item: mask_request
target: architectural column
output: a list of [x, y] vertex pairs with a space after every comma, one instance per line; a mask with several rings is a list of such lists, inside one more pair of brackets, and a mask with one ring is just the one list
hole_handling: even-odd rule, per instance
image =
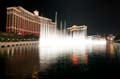
[[[29, 20], [27, 20], [27, 27], [30, 32], [29, 25]], [[29, 31], [28, 33], [30, 33]], [[29, 18], [28, 17], [28, 19], [29, 19]]]
[[14, 17], [12, 13], [11, 15], [11, 22], [12, 32], [14, 32]]
[[[24, 35], [24, 18], [22, 18], [22, 26], [21, 24], [22, 28], [22, 35]], [[22, 12], [22, 17], [24, 17], [23, 14]]]
[[20, 18], [18, 13], [18, 18], [17, 29], [17, 34], [19, 34], [20, 22]]
[[30, 25], [31, 22], [29, 20], [29, 30], [31, 34], [31, 23]]
[[13, 14], [13, 19], [14, 17], [13, 21], [13, 25], [14, 29], [13, 27], [15, 34], [16, 32], [16, 15]]
[[25, 18], [23, 13], [24, 20], [23, 18], [23, 26], [24, 32], [23, 30], [23, 35], [25, 35]]
[[26, 17], [27, 19], [26, 20], [26, 24], [27, 34], [29, 34], [28, 31], [28, 13]]
[[16, 34], [18, 34], [18, 30], [19, 24], [19, 18], [20, 17], [16, 16]]
[[22, 19], [23, 21], [21, 14], [20, 15], [20, 34], [22, 35], [23, 34], [22, 31]]

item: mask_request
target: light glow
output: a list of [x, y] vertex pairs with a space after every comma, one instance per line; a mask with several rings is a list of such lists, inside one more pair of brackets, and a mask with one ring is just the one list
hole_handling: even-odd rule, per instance
[[[49, 66], [50, 63], [54, 63], [58, 61], [56, 59], [60, 56], [64, 56], [66, 54], [73, 54], [73, 58], [74, 60], [74, 55], [78, 57], [76, 58], [80, 58], [82, 55], [82, 59], [86, 61], [87, 62], [86, 54], [86, 50], [90, 51], [89, 52], [93, 50], [97, 47], [97, 48], [101, 47], [103, 48], [98, 50], [104, 50], [106, 45], [106, 40], [101, 38], [102, 39], [95, 39], [89, 38], [86, 36], [84, 35], [87, 34], [83, 32], [79, 34], [77, 33], [78, 34], [74, 34], [74, 36], [72, 36], [68, 34], [66, 34], [66, 31], [60, 31], [55, 29], [55, 31], [52, 30], [54, 29], [45, 30], [45, 28], [49, 29], [46, 27], [42, 29], [41, 30], [41, 34], [39, 42], [40, 52], [40, 57], [41, 69], [45, 69], [48, 65]], [[77, 64], [77, 62], [79, 63], [76, 59], [74, 63]], [[50, 31], [51, 30], [53, 31]]]

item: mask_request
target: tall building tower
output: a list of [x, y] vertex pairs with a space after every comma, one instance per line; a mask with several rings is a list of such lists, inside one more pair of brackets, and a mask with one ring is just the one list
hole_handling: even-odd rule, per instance
[[28, 11], [27, 10], [20, 6], [16, 7], [8, 7], [7, 10], [7, 17], [6, 28], [6, 32], [12, 32], [16, 34], [25, 36], [26, 35], [32, 34], [36, 36], [38, 36], [42, 33], [40, 31], [41, 27], [44, 28], [45, 28], [45, 32], [46, 34], [48, 33], [50, 28], [52, 29], [56, 27], [56, 23], [54, 22], [52, 22], [52, 20], [48, 18], [41, 16], [39, 16], [39, 13], [36, 9], [33, 13]]

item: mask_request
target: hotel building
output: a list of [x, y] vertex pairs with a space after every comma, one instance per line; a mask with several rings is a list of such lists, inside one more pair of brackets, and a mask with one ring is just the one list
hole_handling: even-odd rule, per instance
[[24, 36], [27, 35], [32, 34], [36, 36], [39, 36], [41, 34], [41, 30], [40, 30], [42, 27], [45, 32], [50, 32], [50, 29], [56, 29], [56, 23], [51, 20], [51, 19], [41, 16], [39, 16], [39, 13], [36, 9], [33, 13], [26, 10], [20, 6], [17, 7], [8, 7], [7, 10], [7, 17], [6, 28], [6, 32], [10, 32], [20, 35]]
[[68, 30], [70, 35], [74, 38], [80, 38], [78, 37], [85, 38], [87, 35], [87, 26], [84, 25], [80, 26], [74, 25], [71, 27], [67, 28], [67, 30]]

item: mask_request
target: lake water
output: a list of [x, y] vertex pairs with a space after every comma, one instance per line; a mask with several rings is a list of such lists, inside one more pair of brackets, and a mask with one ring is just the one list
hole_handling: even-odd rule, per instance
[[0, 48], [0, 79], [98, 79], [98, 78], [102, 79], [106, 78], [113, 79], [119, 79], [120, 77], [119, 72], [120, 74], [120, 44], [112, 43], [109, 43], [105, 44], [97, 45], [93, 45], [77, 47], [77, 49], [72, 49], [63, 50], [60, 48], [48, 48], [50, 47], [42, 48], [41, 47], [34, 45], [22, 46], [10, 47], [4, 48]]

